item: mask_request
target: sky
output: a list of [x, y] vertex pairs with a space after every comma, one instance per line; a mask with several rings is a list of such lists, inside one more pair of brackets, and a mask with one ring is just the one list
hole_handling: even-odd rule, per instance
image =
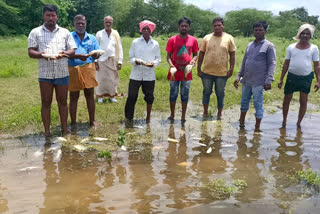
[[271, 11], [274, 15], [278, 15], [279, 11], [291, 10], [298, 7], [305, 7], [307, 10], [309, 15], [316, 15], [320, 16], [320, 0], [184, 0], [185, 3], [195, 5], [202, 9], [208, 9], [219, 14], [219, 15], [223, 15], [227, 12], [233, 10], [240, 10], [244, 8], [255, 8], [261, 10]]

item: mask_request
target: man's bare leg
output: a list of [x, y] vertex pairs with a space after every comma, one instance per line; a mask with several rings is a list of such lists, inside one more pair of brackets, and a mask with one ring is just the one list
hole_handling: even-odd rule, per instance
[[261, 120], [263, 119], [259, 118], [256, 118], [255, 131], [256, 132], [261, 132], [260, 128]]
[[203, 109], [204, 109], [203, 113], [203, 117], [207, 117], [208, 115], [208, 106], [210, 105], [206, 104], [203, 104]]
[[222, 117], [222, 108], [218, 108], [217, 118], [219, 121]]
[[296, 124], [298, 129], [302, 128], [301, 127], [301, 122], [306, 112], [307, 108], [308, 94], [301, 92], [300, 93], [300, 99], [299, 97], [300, 106], [299, 111], [297, 124]]
[[187, 104], [189, 103], [185, 102], [182, 102], [182, 113], [181, 120], [183, 123], [186, 119], [185, 118], [187, 108]]
[[70, 94], [70, 98], [69, 109], [71, 120], [71, 126], [72, 126], [76, 125], [77, 109], [78, 100], [80, 95], [80, 91], [71, 91]]
[[240, 123], [240, 127], [245, 127], [245, 119], [247, 112], [241, 112], [239, 121]]
[[42, 120], [44, 127], [45, 131], [44, 135], [47, 137], [49, 137], [51, 135], [50, 130], [50, 120], [51, 106], [53, 93], [54, 85], [47, 82], [39, 82], [40, 87], [41, 101], [41, 114]]
[[175, 116], [175, 108], [176, 102], [170, 102], [170, 108], [171, 114], [170, 115], [170, 119], [173, 120]]
[[149, 123], [150, 121], [151, 116], [152, 104], [147, 104], [147, 113], [146, 122]]
[[98, 125], [95, 121], [95, 110], [94, 93], [94, 88], [89, 88], [91, 89], [84, 89], [84, 93], [86, 100], [87, 106], [89, 117], [89, 122], [90, 126], [98, 126]]
[[56, 95], [56, 99], [58, 104], [60, 118], [61, 126], [62, 133], [65, 135], [69, 133], [68, 126], [67, 128], [68, 110], [67, 100], [68, 94], [68, 85], [56, 85], [55, 88]]
[[286, 94], [284, 98], [282, 111], [283, 113], [283, 119], [282, 126], [283, 128], [286, 127], [287, 117], [289, 109], [289, 106], [293, 96], [293, 94]]

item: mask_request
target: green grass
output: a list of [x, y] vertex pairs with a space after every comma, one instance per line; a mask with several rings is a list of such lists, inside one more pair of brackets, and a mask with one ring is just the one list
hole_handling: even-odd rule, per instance
[[[43, 130], [42, 126], [40, 109], [41, 107], [40, 92], [38, 84], [38, 71], [37, 60], [29, 58], [27, 54], [27, 37], [23, 36], [19, 37], [0, 37], [0, 113], [0, 133], [22, 134], [27, 133], [41, 132]], [[163, 112], [165, 114], [169, 114], [169, 84], [166, 79], [168, 68], [165, 49], [168, 37], [163, 36], [153, 38], [158, 41], [161, 49], [162, 62], [156, 69], [156, 74], [155, 99], [153, 107], [153, 111]], [[124, 112], [125, 98], [119, 98], [117, 104], [98, 104], [96, 107], [96, 119], [102, 125], [101, 129], [100, 136], [107, 136], [111, 133], [117, 133], [120, 126], [120, 122], [124, 120]], [[227, 83], [226, 87], [225, 108], [229, 108], [240, 103], [241, 90], [236, 90], [233, 86], [233, 82], [241, 65], [246, 46], [254, 38], [246, 38], [240, 37], [235, 39], [237, 46], [235, 70], [233, 76]], [[275, 44], [277, 52], [277, 68], [275, 76], [276, 81], [272, 85], [273, 89], [265, 93], [265, 104], [281, 103], [283, 98], [283, 91], [276, 88], [277, 82], [279, 80], [287, 46], [294, 41], [276, 38], [267, 38]], [[119, 72], [120, 78], [118, 92], [123, 93], [127, 93], [131, 66], [129, 62], [129, 49], [133, 38], [125, 37], [122, 38], [124, 57], [123, 69]], [[196, 74], [196, 68], [193, 68], [193, 77], [189, 97], [193, 104], [201, 107], [202, 99], [202, 83]], [[82, 91], [78, 106], [78, 122], [85, 123], [88, 121], [88, 116], [83, 92]], [[146, 106], [141, 92], [136, 105], [135, 118], [144, 118]], [[60, 124], [56, 102], [54, 97], [53, 101], [51, 123], [53, 128], [57, 128]], [[320, 94], [312, 91], [309, 97], [310, 102], [317, 104]], [[216, 100], [213, 94], [210, 101], [210, 112], [214, 113], [216, 110]], [[313, 43], [320, 46], [320, 40], [312, 40]], [[294, 101], [298, 100], [297, 92], [294, 96]], [[177, 108], [180, 109], [180, 102], [178, 97], [178, 103]], [[201, 39], [198, 40], [200, 45]]]
[[244, 188], [247, 187], [247, 183], [243, 180], [235, 180], [232, 184], [228, 185], [224, 179], [214, 179], [204, 186], [208, 191], [212, 198], [213, 197], [214, 199], [223, 200], [228, 199], [233, 194], [241, 193]]

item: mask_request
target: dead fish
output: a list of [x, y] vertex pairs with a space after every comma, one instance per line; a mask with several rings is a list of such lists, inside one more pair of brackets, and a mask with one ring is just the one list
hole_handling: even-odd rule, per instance
[[31, 167], [27, 167], [17, 170], [20, 171], [27, 171], [41, 168], [38, 166], [29, 166]]
[[88, 142], [89, 140], [89, 138], [85, 138], [81, 140], [80, 143], [83, 144]]
[[189, 64], [185, 67], [185, 78], [187, 78], [187, 76], [191, 71], [192, 73], [192, 70], [193, 66]]
[[175, 79], [174, 75], [177, 71], [177, 68], [175, 67], [171, 67], [170, 70], [171, 76], [171, 80], [174, 80]]
[[80, 152], [82, 152], [86, 150], [88, 148], [82, 145], [74, 145], [73, 148]]
[[94, 56], [99, 57], [105, 53], [105, 51], [100, 49], [96, 50], [94, 50], [89, 53], [88, 56], [96, 55]]
[[194, 142], [196, 144], [203, 146], [207, 146], [207, 145], [202, 143]]
[[61, 149], [59, 149], [56, 153], [54, 157], [54, 161], [56, 162], [60, 160], [62, 153]]
[[96, 137], [92, 138], [98, 141], [107, 141], [108, 139], [109, 138]]
[[235, 145], [231, 144], [226, 144], [221, 147], [233, 147]]
[[212, 148], [210, 146], [206, 152], [208, 154], [212, 152]]
[[156, 146], [151, 149], [155, 150], [159, 150], [165, 148], [161, 146]]
[[136, 126], [132, 127], [135, 128], [143, 129], [143, 126]]
[[193, 138], [192, 139], [192, 140], [196, 140], [203, 141], [203, 138], [195, 137]]
[[48, 151], [57, 151], [61, 148], [61, 144], [52, 144], [50, 148], [49, 147]]
[[169, 138], [168, 137], [168, 141], [178, 143], [179, 141], [175, 139]]
[[67, 142], [67, 139], [63, 137], [57, 137], [57, 140], [61, 142]]
[[100, 145], [102, 143], [96, 142], [87, 142], [87, 144], [92, 145]]
[[127, 151], [127, 147], [123, 145], [119, 148], [122, 149], [120, 150]]
[[50, 59], [56, 59], [58, 56], [63, 57], [68, 57], [68, 55], [64, 54], [53, 54], [46, 53], [42, 54], [42, 56], [47, 58]]
[[178, 163], [177, 165], [182, 166], [188, 166], [192, 164], [189, 162], [180, 162], [182, 163]]

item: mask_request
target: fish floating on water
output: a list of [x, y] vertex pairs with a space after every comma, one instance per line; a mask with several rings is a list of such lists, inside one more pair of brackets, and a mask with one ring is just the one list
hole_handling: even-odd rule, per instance
[[17, 170], [20, 171], [28, 171], [36, 169], [40, 169], [40, 167], [38, 166], [29, 166], [31, 167], [27, 167]]
[[87, 151], [87, 147], [86, 147], [82, 145], [74, 145], [73, 148], [78, 151], [81, 152], [85, 151], [86, 149]]
[[175, 139], [171, 138], [168, 138], [168, 141], [178, 143], [179, 141]]
[[212, 148], [210, 146], [206, 152], [208, 154], [212, 152]]
[[122, 149], [120, 150], [127, 151], [127, 147], [123, 145], [119, 148]]
[[61, 142], [67, 142], [67, 139], [63, 137], [57, 137], [57, 140]]
[[95, 137], [92, 139], [99, 141], [107, 141], [108, 139], [109, 138], [96, 137]]

